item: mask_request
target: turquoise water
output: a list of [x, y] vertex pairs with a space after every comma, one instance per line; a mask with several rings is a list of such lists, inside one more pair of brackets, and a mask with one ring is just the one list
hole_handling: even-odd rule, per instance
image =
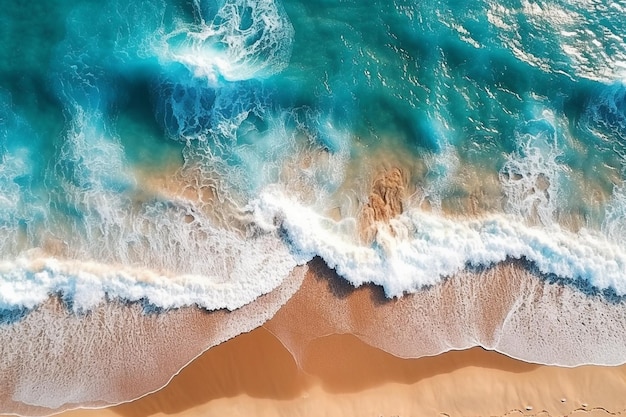
[[[6, 3], [0, 16], [0, 151], [1, 309], [8, 312], [34, 308], [56, 292], [72, 300], [73, 310], [89, 310], [105, 299], [144, 300], [161, 309], [195, 304], [208, 309], [236, 309], [278, 286], [294, 267], [318, 256], [354, 285], [371, 282], [383, 286], [389, 297], [402, 296], [473, 266], [485, 266], [523, 258], [538, 272], [583, 289], [604, 290], [619, 297], [626, 293], [626, 189], [623, 185], [626, 149], [626, 6], [625, 2], [511, 1], [282, 1], [54, 1], [38, 4]], [[362, 240], [357, 219], [382, 154], [400, 155], [411, 162], [408, 189], [416, 190], [394, 222], [395, 235], [379, 224], [371, 242]], [[483, 194], [486, 209], [477, 214], [457, 201]], [[338, 209], [339, 218], [327, 214]]]

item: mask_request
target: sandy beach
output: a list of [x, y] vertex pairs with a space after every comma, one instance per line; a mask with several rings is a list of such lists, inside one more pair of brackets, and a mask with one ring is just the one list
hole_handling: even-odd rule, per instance
[[624, 415], [626, 408], [626, 367], [596, 367], [562, 368], [529, 364], [478, 348], [419, 359], [401, 359], [366, 345], [351, 335], [331, 336], [317, 340], [310, 346], [304, 372], [299, 370], [289, 352], [263, 327], [211, 349], [186, 368], [163, 390], [133, 402], [102, 410], [79, 410], [63, 413], [65, 417], [115, 416], [132, 417], [163, 416], [492, 416], [571, 416], [580, 415], [595, 416]]
[[[492, 416], [602, 416], [626, 414], [626, 366], [583, 366], [570, 368], [527, 363], [478, 347], [415, 359], [403, 359], [364, 343], [360, 338], [368, 338], [363, 314], [370, 311], [376, 289], [367, 287], [354, 290], [324, 279], [323, 275], [333, 273], [314, 262], [299, 292], [265, 325], [210, 349], [185, 368], [162, 390], [132, 402], [102, 410], [76, 410], [63, 413], [64, 417], [112, 416], [135, 417], [162, 416]], [[341, 331], [342, 324], [335, 322], [332, 313], [321, 314], [330, 299], [349, 304], [352, 315], [349, 325], [362, 334], [332, 334]], [[371, 318], [374, 324], [381, 326], [381, 318]], [[335, 330], [329, 327], [334, 321]]]

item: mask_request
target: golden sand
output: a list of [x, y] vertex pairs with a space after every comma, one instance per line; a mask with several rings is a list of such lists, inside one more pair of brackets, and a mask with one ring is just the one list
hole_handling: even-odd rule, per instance
[[443, 416], [472, 416], [537, 415], [546, 416], [589, 415], [593, 416], [624, 415], [626, 408], [626, 367], [595, 367], [563, 368], [534, 365], [511, 359], [503, 355], [477, 348], [418, 359], [401, 359], [367, 345], [352, 335], [334, 335], [315, 340], [309, 347], [303, 371], [299, 369], [290, 353], [265, 328], [259, 328], [209, 350], [185, 369], [163, 390], [133, 402], [102, 410], [80, 410], [63, 413], [64, 417], [116, 416], [131, 417], [164, 416]]

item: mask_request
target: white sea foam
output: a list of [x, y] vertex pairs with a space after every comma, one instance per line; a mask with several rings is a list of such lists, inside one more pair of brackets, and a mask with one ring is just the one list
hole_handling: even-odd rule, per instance
[[517, 139], [518, 149], [508, 156], [507, 160], [500, 172], [500, 180], [507, 199], [505, 208], [508, 213], [524, 220], [531, 220], [536, 216], [543, 225], [551, 225], [556, 219], [556, 214], [561, 196], [560, 187], [563, 173], [568, 169], [558, 161], [561, 155], [558, 145], [557, 135], [553, 113], [544, 109], [540, 119], [529, 122], [527, 128], [532, 129], [532, 133], [520, 133]]
[[[266, 186], [241, 215], [242, 222], [252, 219], [255, 223], [242, 230], [220, 227], [197, 202], [185, 199], [153, 200], [134, 206], [123, 187], [134, 187], [133, 178], [123, 171], [122, 155], [117, 147], [115, 137], [106, 137], [97, 127], [100, 116], [83, 117], [79, 110], [68, 131], [69, 149], [80, 149], [81, 159], [64, 152], [59, 163], [72, 161], [70, 172], [60, 168], [64, 195], [80, 216], [67, 218], [67, 223], [51, 225], [51, 233], [66, 244], [66, 252], [61, 260], [34, 252], [6, 261], [2, 266], [0, 308], [35, 307], [51, 293], [61, 293], [69, 297], [75, 310], [91, 309], [107, 297], [134, 301], [141, 300], [166, 308], [195, 304], [210, 309], [241, 307], [277, 286], [297, 264], [304, 264], [317, 255], [355, 286], [371, 283], [383, 286], [388, 296], [397, 296], [439, 283], [443, 278], [463, 271], [467, 266], [490, 265], [512, 258], [529, 260], [543, 273], [571, 279], [581, 279], [598, 288], [613, 288], [618, 295], [626, 294], [626, 251], [619, 239], [608, 239], [600, 233], [583, 229], [578, 235], [564, 230], [552, 221], [551, 205], [542, 212], [543, 227], [529, 227], [523, 215], [492, 215], [477, 219], [449, 219], [440, 214], [411, 209], [390, 221], [390, 227], [379, 227], [373, 244], [365, 246], [359, 238], [358, 224], [352, 217], [337, 222], [324, 216], [329, 193], [313, 189], [316, 201], [303, 204], [293, 191], [286, 192], [278, 185]], [[535, 183], [539, 174], [548, 176], [550, 199], [540, 200], [539, 204], [556, 204], [552, 201], [556, 159], [536, 155], [543, 149], [553, 153], [551, 136], [534, 135], [531, 150], [509, 161], [509, 178], [516, 174]], [[288, 137], [283, 123], [269, 131]], [[309, 186], [320, 182], [320, 177], [312, 171]], [[261, 176], [264, 184], [276, 180], [276, 175]], [[104, 160], [121, 168], [111, 172]], [[532, 186], [523, 186], [520, 195], [528, 193]], [[96, 146], [86, 146], [88, 136]], [[526, 204], [523, 197], [517, 204]]]
[[557, 225], [542, 227], [530, 227], [519, 221], [505, 215], [492, 215], [477, 220], [448, 219], [442, 216], [413, 209], [392, 220], [389, 228], [381, 227], [372, 245], [364, 247], [358, 243], [356, 224], [348, 221], [334, 222], [299, 204], [275, 189], [262, 194], [251, 206], [258, 226], [270, 232], [280, 228], [285, 232], [299, 263], [305, 263], [318, 254], [332, 268], [356, 286], [366, 283], [381, 285], [388, 296], [400, 296], [440, 282], [444, 277], [456, 274], [469, 266], [489, 265], [504, 261], [508, 258], [525, 259], [531, 262], [544, 274], [554, 274], [562, 278], [581, 279], [600, 289], [611, 288], [621, 295], [626, 294], [626, 278], [623, 272], [626, 267], [626, 251], [623, 246], [610, 241], [598, 233], [584, 230], [577, 234], [564, 230]]
[[[296, 265], [287, 246], [276, 233], [260, 233], [256, 230], [239, 230], [221, 225], [203, 205], [207, 202], [176, 198], [161, 198], [157, 195], [140, 204], [132, 200], [137, 187], [134, 176], [127, 166], [119, 139], [109, 131], [100, 111], [89, 111], [74, 102], [63, 146], [59, 149], [56, 168], [51, 173], [59, 185], [53, 189], [52, 213], [43, 230], [32, 225], [32, 238], [24, 237], [25, 248], [36, 248], [28, 251], [4, 252], [0, 275], [0, 309], [33, 308], [53, 293], [62, 293], [77, 311], [91, 309], [109, 297], [131, 301], [144, 300], [159, 307], [169, 308], [195, 304], [208, 309], [236, 309], [277, 287]], [[13, 215], [3, 225], [7, 231], [17, 235], [19, 229], [19, 216]], [[60, 243], [56, 259], [46, 252], [45, 242], [47, 238]], [[225, 193], [215, 197], [228, 201], [228, 190], [218, 190]], [[20, 199], [10, 202], [15, 213]], [[17, 164], [6, 165], [13, 160], [4, 158], [4, 168]], [[9, 245], [16, 239], [6, 239]], [[4, 176], [13, 172], [5, 169]]]
[[3, 261], [0, 265], [0, 309], [33, 308], [47, 299], [50, 294], [58, 293], [70, 300], [73, 310], [80, 311], [92, 309], [107, 298], [118, 298], [128, 301], [146, 301], [158, 307], [169, 308], [196, 305], [211, 310], [225, 308], [232, 310], [240, 307], [277, 287], [296, 265], [287, 248], [276, 236], [269, 234], [245, 240], [231, 232], [216, 230], [214, 241], [222, 247], [222, 251], [207, 246], [205, 253], [200, 251], [194, 256], [188, 256], [185, 261], [192, 262], [196, 259], [208, 270], [202, 274], [190, 274], [162, 271], [141, 267], [125, 266], [93, 261], [79, 261], [51, 258], [33, 251], [12, 261]]
[[[216, 85], [221, 78], [230, 81], [237, 81], [269, 76], [281, 70], [287, 65], [291, 53], [294, 31], [281, 5], [273, 0], [252, 1], [246, 0], [229, 0], [221, 4], [215, 16], [203, 16], [202, 21], [197, 24], [183, 24], [177, 29], [164, 35], [163, 39], [157, 39], [153, 47], [160, 59], [166, 62], [176, 62], [184, 64], [196, 76], [208, 80], [211, 85]], [[203, 10], [198, 10], [199, 15], [203, 15]]]
[[[19, 250], [2, 252], [0, 308], [33, 308], [53, 293], [62, 293], [76, 311], [92, 309], [108, 297], [132, 301], [143, 300], [158, 307], [169, 308], [195, 304], [208, 309], [236, 309], [277, 287], [296, 265], [287, 246], [276, 233], [265, 233], [231, 224], [230, 219], [241, 215], [236, 206], [256, 180], [261, 184], [278, 181], [279, 163], [291, 149], [292, 137], [279, 113], [274, 119], [266, 111], [266, 97], [259, 87], [233, 81], [270, 75], [286, 66], [290, 55], [293, 30], [281, 6], [273, 2], [225, 1], [214, 16], [205, 17], [195, 25], [181, 23], [177, 30], [152, 45], [163, 63], [184, 64], [194, 75], [176, 73], [164, 96], [174, 135], [186, 140], [197, 139], [197, 146], [187, 146], [184, 169], [201, 172], [191, 179], [199, 194], [211, 189], [210, 195], [193, 199], [144, 194], [125, 158], [125, 152], [106, 111], [112, 95], [105, 80], [99, 80], [103, 69], [82, 58], [81, 51], [68, 47], [77, 35], [69, 29], [69, 39], [58, 48], [63, 67], [59, 70], [58, 96], [64, 103], [67, 122], [62, 143], [47, 173], [51, 197], [43, 209], [53, 213], [43, 226], [28, 225], [32, 235]], [[24, 195], [12, 179], [30, 165], [6, 156], [4, 163], [10, 219], [2, 225], [16, 236], [20, 234], [20, 196]], [[207, 72], [215, 70], [225, 81], [218, 87], [207, 82]], [[87, 37], [79, 42], [86, 49], [98, 43]], [[210, 50], [218, 51], [216, 60], [202, 54]], [[251, 140], [250, 146], [235, 146], [238, 140]], [[248, 125], [247, 138], [239, 129]], [[17, 238], [5, 240], [10, 248]], [[256, 127], [254, 117], [263, 125]]]
[[[475, 220], [451, 220], [440, 215], [412, 209], [391, 221], [391, 228], [381, 227], [371, 247], [360, 243], [357, 221], [350, 218], [337, 222], [320, 215], [331, 209], [324, 201], [338, 188], [344, 173], [342, 153], [347, 153], [346, 136], [330, 123], [319, 123], [316, 129], [330, 154], [325, 165], [302, 168], [301, 183], [313, 188], [311, 200], [325, 200], [304, 205], [276, 187], [268, 187], [248, 207], [257, 227], [238, 231], [220, 226], [200, 203], [183, 199], [155, 199], [136, 205], [132, 197], [138, 186], [124, 159], [123, 149], [98, 106], [105, 106], [106, 94], [97, 103], [79, 104], [70, 91], [62, 95], [71, 118], [55, 169], [60, 184], [54, 192], [59, 209], [69, 212], [46, 225], [51, 235], [66, 246], [61, 260], [37, 254], [8, 259], [3, 267], [2, 307], [33, 307], [54, 291], [72, 295], [76, 309], [90, 309], [107, 296], [133, 300], [145, 299], [161, 308], [197, 304], [210, 309], [239, 307], [277, 286], [291, 268], [318, 255], [356, 286], [370, 281], [383, 286], [390, 297], [431, 285], [472, 265], [489, 265], [510, 258], [527, 258], [542, 272], [572, 279], [581, 278], [600, 288], [613, 287], [620, 295], [626, 292], [622, 270], [626, 262], [621, 240], [619, 189], [604, 227], [609, 240], [592, 230], [571, 234], [555, 224], [562, 171], [553, 115], [543, 112], [540, 131], [519, 134], [519, 148], [510, 156], [501, 172], [508, 213]], [[272, 183], [280, 182], [285, 158], [302, 150], [286, 111], [269, 108], [267, 96], [260, 86], [245, 84], [278, 72], [288, 63], [294, 31], [278, 2], [224, 1], [211, 17], [196, 4], [201, 19], [194, 24], [184, 23], [150, 43], [164, 67], [160, 115], [171, 135], [186, 141], [187, 164], [196, 163], [203, 179], [211, 169], [227, 183], [219, 192], [218, 199], [232, 199], [234, 207], [250, 195]], [[425, 191], [438, 207], [460, 161], [452, 147], [442, 140], [440, 154], [426, 161], [432, 175]], [[6, 173], [28, 165], [8, 157], [4, 161]], [[528, 227], [525, 222], [536, 215], [545, 228]], [[175, 72], [185, 66], [186, 75]]]

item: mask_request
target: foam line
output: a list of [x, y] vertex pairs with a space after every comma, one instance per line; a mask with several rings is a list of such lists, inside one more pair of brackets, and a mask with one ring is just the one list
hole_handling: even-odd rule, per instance
[[426, 286], [432, 285], [471, 266], [487, 266], [504, 261], [508, 258], [525, 259], [533, 263], [541, 273], [574, 280], [581, 279], [600, 289], [612, 288], [619, 295], [626, 295], [626, 279], [623, 272], [626, 267], [626, 252], [622, 246], [611, 241], [599, 233], [584, 229], [577, 234], [564, 230], [556, 224], [542, 228], [528, 226], [506, 215], [491, 215], [478, 219], [450, 219], [416, 209], [411, 210], [391, 221], [390, 228], [380, 227], [372, 246], [363, 246], [358, 243], [357, 230], [345, 227], [322, 216], [290, 199], [276, 189], [263, 194], [252, 206], [258, 225], [266, 230], [283, 229], [299, 262], [307, 262], [317, 255], [323, 258], [329, 266], [357, 287], [367, 282], [382, 285], [388, 297], [398, 297], [407, 292], [414, 292]]
[[[247, 249], [246, 262], [240, 260], [233, 265], [229, 275], [210, 275], [166, 273], [135, 267], [126, 267], [87, 261], [62, 260], [48, 257], [21, 257], [13, 261], [5, 261], [0, 264], [0, 309], [33, 308], [47, 300], [50, 294], [60, 293], [70, 301], [73, 309], [78, 312], [93, 309], [105, 300], [118, 298], [125, 301], [136, 301], [145, 300], [158, 307], [167, 309], [195, 305], [211, 310], [225, 308], [234, 310], [269, 292], [278, 286], [296, 265], [288, 253], [286, 248], [278, 239], [267, 236], [252, 240]], [[230, 262], [225, 259], [214, 259], [213, 262]]]

